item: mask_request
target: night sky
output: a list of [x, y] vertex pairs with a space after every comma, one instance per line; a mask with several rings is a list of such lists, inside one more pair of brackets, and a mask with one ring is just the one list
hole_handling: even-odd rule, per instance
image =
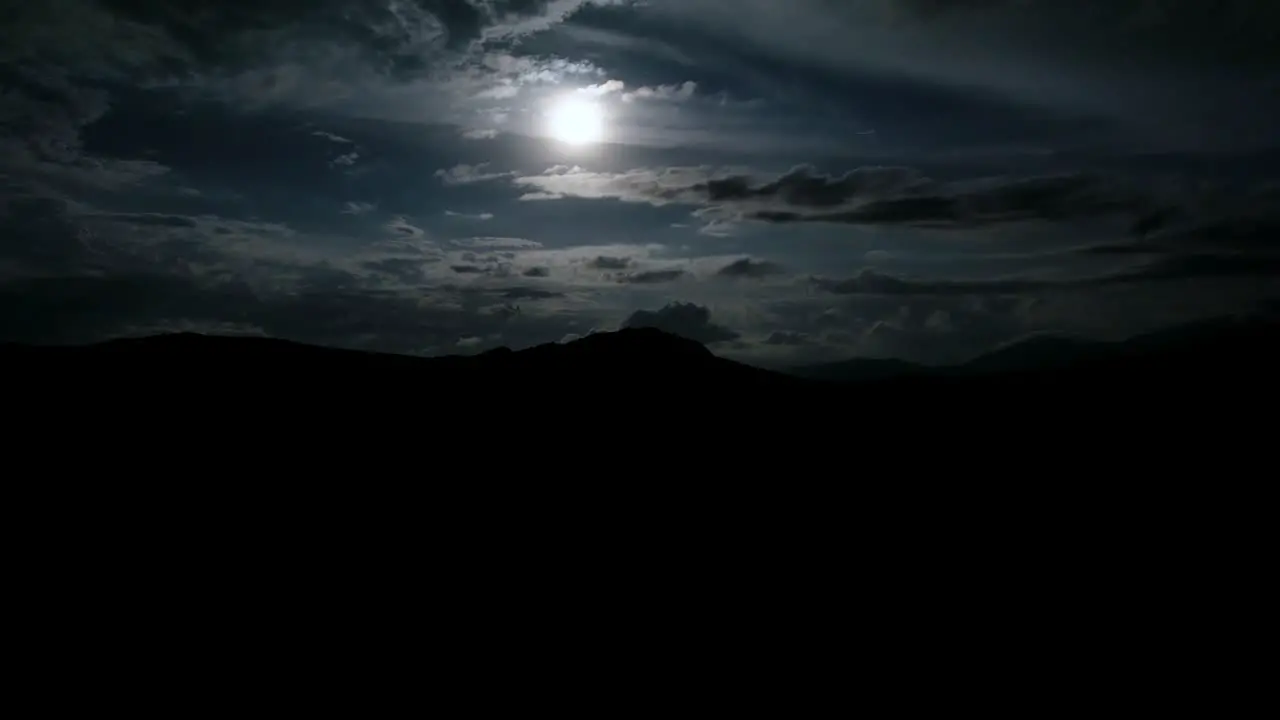
[[0, 342], [73, 343], [175, 331], [265, 335], [327, 345], [432, 355], [528, 346], [631, 325], [653, 325], [706, 343], [717, 354], [768, 366], [871, 356], [949, 364], [1038, 332], [1112, 340], [1203, 318], [1276, 311], [1280, 302], [1280, 3], [1266, 0], [261, 0], [255, 2], [131, 0], [3, 1], [0, 23]]

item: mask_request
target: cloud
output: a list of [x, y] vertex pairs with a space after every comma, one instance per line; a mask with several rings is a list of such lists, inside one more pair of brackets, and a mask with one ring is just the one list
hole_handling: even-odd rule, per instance
[[[0, 254], [0, 286], [14, 304], [20, 287], [44, 298], [34, 305], [52, 313], [63, 293], [104, 292], [104, 310], [70, 299], [79, 320], [24, 319], [15, 303], [4, 318], [28, 336], [68, 337], [168, 327], [224, 327], [418, 351], [580, 334], [677, 297], [717, 310], [714, 327], [744, 334], [718, 352], [816, 353], [874, 349], [942, 355], [1016, 330], [1014, 300], [1054, 308], [1058, 325], [1172, 311], [1146, 299], [1159, 291], [1182, 312], [1246, 306], [1275, 286], [1273, 201], [1223, 188], [1211, 198], [1162, 190], [1169, 155], [1107, 156], [1166, 148], [1164, 131], [1117, 134], [1117, 117], [1246, 143], [1250, 126], [1275, 128], [1272, 94], [1241, 105], [1229, 96], [1269, 75], [1258, 24], [1240, 28], [1245, 54], [1229, 47], [1186, 47], [1186, 63], [1150, 28], [1109, 28], [1101, 19], [1172, 26], [1186, 41], [1197, 24], [1224, 38], [1222, 20], [1188, 2], [1142, 19], [1095, 2], [1039, 4], [1050, 23], [1020, 3], [757, 2], [653, 1], [573, 16], [585, 3], [523, 0], [329, 0], [306, 7], [269, 0], [242, 9], [205, 0], [180, 4], [52, 0], [6, 18], [0, 50], [0, 224], [8, 241]], [[616, 142], [574, 153], [538, 137], [542, 102], [573, 89], [595, 94], [609, 112]], [[1274, 164], [1261, 156], [1238, 162], [1226, 154], [1190, 160], [1218, 176]], [[1259, 20], [1244, 4], [1226, 9]], [[1080, 49], [1097, 41], [1098, 59]]]
[[697, 83], [693, 81], [687, 81], [679, 85], [643, 86], [622, 94], [623, 102], [629, 102], [649, 100], [671, 102], [681, 102], [692, 98], [697, 88]]
[[1124, 283], [1151, 280], [1174, 280], [1188, 278], [1280, 278], [1280, 256], [1213, 253], [1197, 253], [1175, 256], [1161, 257], [1133, 269], [1103, 276], [1094, 280], [1094, 284]]
[[[334, 239], [303, 234], [286, 225], [213, 216], [98, 211], [59, 199], [3, 194], [0, 206], [0, 230], [13, 239], [0, 254], [0, 340], [44, 343], [87, 342], [132, 334], [202, 329], [229, 329], [322, 344], [397, 352], [440, 354], [460, 337], [483, 337], [486, 343], [520, 347], [550, 341], [618, 312], [568, 297], [562, 286], [503, 285], [502, 275], [478, 256], [483, 282], [464, 284], [447, 281], [451, 271], [443, 253], [414, 233], [402, 233], [336, 254], [323, 251]], [[528, 302], [547, 310], [511, 305], [513, 301]]]
[[426, 271], [428, 266], [439, 262], [441, 258], [423, 255], [412, 255], [408, 256], [387, 256], [365, 261], [361, 265], [361, 269], [375, 276], [384, 277], [391, 281], [407, 286], [420, 286], [427, 281]]
[[[121, 307], [118, 298], [122, 292], [144, 292], [166, 299], [165, 316], [152, 321], [151, 327], [170, 325], [178, 319], [211, 321], [234, 315], [254, 317], [264, 331], [273, 336], [333, 345], [402, 352], [444, 352], [450, 342], [461, 334], [514, 339], [511, 318], [488, 314], [464, 307], [455, 309], [444, 303], [435, 307], [419, 298], [373, 292], [353, 292], [321, 287], [297, 296], [271, 295], [256, 299], [231, 287], [195, 288], [141, 280], [134, 286], [103, 282], [91, 288], [106, 305], [97, 312], [109, 316], [101, 319], [97, 326], [110, 329], [109, 315], [136, 316], [137, 308]], [[85, 310], [72, 305], [67, 319], [77, 323]], [[57, 290], [51, 287], [36, 295], [37, 299]], [[539, 319], [521, 318], [520, 323], [538, 323]]]
[[802, 346], [808, 344], [810, 340], [809, 336], [804, 333], [785, 331], [774, 331], [765, 340], [765, 345], [782, 346]]
[[[153, 4], [57, 0], [14, 16], [2, 60], [37, 61], [73, 74], [224, 99], [237, 108], [323, 109], [341, 114], [455, 121], [466, 138], [492, 138], [496, 127], [469, 127], [479, 106], [467, 102], [488, 91], [519, 92], [530, 85], [557, 85], [574, 76], [605, 87], [632, 70], [650, 84], [630, 86], [629, 99], [681, 100], [703, 91], [688, 74], [667, 85], [651, 81], [641, 63], [677, 64], [680, 72], [729, 66], [734, 78], [785, 75], [791, 97], [844, 97], [870, 114], [902, 103], [832, 88], [832, 82], [896, 84], [939, 88], [939, 96], [974, 90], [1011, 108], [1052, 108], [1063, 117], [1134, 116], [1172, 128], [1171, 133], [1214, 135], [1228, 143], [1268, 126], [1277, 101], [1266, 93], [1277, 55], [1267, 31], [1277, 16], [1262, 3], [1239, 0], [1207, 10], [1204, 3], [1067, 1], [963, 3], [941, 12], [934, 5], [868, 0], [833, 4], [824, 0], [797, 0], [784, 8], [764, 0], [654, 0], [642, 3], [566, 0], [549, 2], [445, 0], [391, 1], [333, 0], [299, 13], [291, 3], [264, 2], [247, 9], [201, 0], [170, 8]], [[632, 6], [604, 21], [596, 12], [567, 24], [587, 4]], [[551, 29], [540, 38], [560, 52], [541, 55], [515, 42]], [[586, 54], [619, 75], [603, 81]], [[726, 59], [714, 49], [736, 48]], [[1246, 113], [1250, 97], [1259, 111]], [[823, 79], [800, 69], [824, 71]]]
[[750, 174], [722, 172], [703, 167], [676, 167], [659, 170], [639, 169], [618, 173], [591, 172], [578, 167], [556, 166], [537, 176], [516, 177], [513, 183], [540, 190], [545, 198], [608, 198], [660, 206], [674, 203], [697, 206], [715, 211], [710, 224], [717, 226], [736, 219], [775, 223], [815, 222], [870, 225], [899, 224], [941, 229], [964, 228], [1032, 220], [1059, 220], [1140, 212], [1148, 202], [1116, 179], [1084, 174], [1018, 177], [998, 176], [946, 181], [933, 180], [917, 170], [899, 167], [863, 167], [838, 175], [825, 175], [804, 164], [775, 177], [757, 179]]
[[312, 136], [316, 136], [324, 138], [336, 143], [349, 144], [354, 144], [353, 141], [330, 132], [320, 130], [316, 130], [311, 133]]
[[453, 217], [470, 220], [485, 221], [493, 219], [495, 217], [493, 213], [486, 212], [480, 213], [465, 213], [447, 210], [443, 213], [449, 217]]
[[[6, 18], [0, 64], [46, 68], [102, 86], [130, 87], [167, 92], [177, 100], [214, 100], [240, 112], [325, 110], [326, 116], [371, 117], [466, 124], [473, 110], [467, 100], [511, 81], [537, 81], [534, 71], [558, 78], [584, 64], [576, 60], [528, 56], [490, 65], [488, 57], [507, 55], [518, 39], [557, 26], [587, 4], [618, 4], [611, 0], [329, 0], [300, 11], [294, 2], [272, 0], [238, 8], [208, 0], [196, 0], [172, 7], [152, 3], [100, 2], [96, 0], [53, 0]], [[496, 128], [460, 128], [466, 137], [478, 139], [496, 136]], [[313, 133], [339, 144], [348, 138], [326, 129]]]
[[785, 273], [784, 269], [778, 264], [767, 261], [757, 261], [750, 258], [743, 258], [727, 265], [718, 270], [716, 274], [721, 277], [758, 279]]
[[685, 269], [670, 269], [650, 270], [633, 273], [614, 274], [613, 279], [617, 282], [627, 284], [660, 284], [672, 282], [680, 279], [686, 275]]
[[109, 95], [100, 89], [78, 85], [61, 70], [35, 64], [28, 66], [0, 67], [7, 82], [5, 90], [0, 96], [0, 127], [5, 131], [0, 137], [0, 170], [6, 174], [17, 174], [69, 189], [118, 192], [136, 187], [167, 174], [170, 168], [151, 160], [106, 157], [84, 152], [82, 131], [102, 118], [110, 108]]
[[513, 176], [513, 172], [487, 172], [483, 170], [491, 164], [486, 162], [475, 165], [460, 164], [450, 169], [441, 169], [436, 171], [435, 176], [441, 179], [445, 185], [465, 185], [496, 180]]
[[587, 86], [579, 89], [578, 92], [582, 94], [597, 96], [602, 96], [614, 93], [621, 93], [626, 85], [621, 80], [612, 79], [601, 83]]
[[986, 280], [955, 280], [904, 278], [866, 268], [852, 276], [843, 279], [811, 278], [810, 283], [819, 290], [838, 295], [917, 296], [1024, 295], [1049, 291], [1058, 291], [1168, 280], [1245, 277], [1268, 278], [1280, 276], [1280, 256], [1263, 256], [1208, 252], [1191, 254], [1154, 257], [1122, 269], [1072, 279], [1052, 280], [1029, 278], [1013, 278]]
[[850, 277], [837, 280], [822, 278], [814, 278], [810, 281], [819, 289], [836, 295], [963, 295], [986, 294], [1019, 294], [1053, 287], [1057, 284], [1027, 280], [961, 281], [905, 279], [869, 269], [865, 269]]
[[622, 270], [630, 267], [633, 258], [625, 257], [603, 256], [598, 256], [587, 261], [586, 266], [590, 268], [601, 270]]
[[760, 58], [800, 85], [807, 81], [795, 68], [821, 72], [826, 89], [839, 82], [850, 89], [849, 104], [865, 101], [856, 90], [891, 83], [949, 93], [981, 94], [1010, 107], [1044, 108], [1062, 117], [1101, 118], [1127, 126], [1134, 140], [1228, 144], [1258, 143], [1265, 138], [1265, 123], [1276, 116], [1277, 98], [1265, 94], [1280, 57], [1269, 31], [1280, 19], [1280, 13], [1269, 3], [1240, 0], [1218, 3], [1178, 0], [1119, 2], [1112, 0], [1058, 0], [937, 3], [905, 0], [862, 0], [834, 4], [825, 0], [797, 0], [783, 6], [768, 0], [747, 0], [727, 4], [712, 0], [653, 0], [648, 11], [682, 26], [691, 37], [713, 37], [736, 48], [741, 56]]
[[622, 327], [627, 328], [655, 328], [705, 344], [710, 344], [737, 340], [741, 336], [736, 332], [712, 322], [710, 310], [706, 307], [691, 303], [673, 302], [656, 311], [638, 310], [625, 320]]
[[[441, 352], [459, 336], [476, 335], [518, 345], [553, 340], [572, 330], [573, 324], [562, 317], [525, 312], [515, 318], [488, 311], [505, 289], [449, 286], [426, 274], [439, 259], [417, 239], [388, 239], [352, 255], [338, 257], [310, 254], [317, 241], [285, 225], [212, 216], [103, 212], [55, 198], [4, 194], [0, 225], [10, 240], [0, 257], [0, 338], [11, 341], [47, 343], [86, 342], [131, 334], [203, 329], [246, 331], [322, 344], [401, 352]], [[550, 298], [553, 289], [524, 293], [524, 299]]]
[[[195, 218], [188, 216], [169, 215], [157, 213], [83, 213], [78, 216], [83, 220], [97, 220], [111, 222], [117, 222], [135, 226], [149, 226], [179, 228], [197, 228], [200, 224]], [[216, 222], [218, 218], [212, 218]]]
[[479, 237], [464, 238], [451, 240], [450, 244], [460, 248], [488, 249], [525, 250], [543, 248], [542, 244], [528, 239], [512, 237], [494, 237], [483, 236]]
[[589, 171], [581, 166], [555, 165], [538, 175], [513, 177], [512, 183], [537, 192], [537, 196], [527, 195], [521, 199], [557, 199], [567, 197], [598, 199], [614, 199], [660, 205], [674, 202], [699, 203], [695, 188], [714, 171], [709, 167], [675, 167], [663, 169], [638, 168], [619, 173]]
[[505, 299], [512, 300], [536, 300], [557, 298], [564, 297], [564, 293], [560, 292], [534, 288], [521, 287], [519, 288], [513, 288], [503, 291], [502, 295]]
[[[135, 3], [113, 3], [108, 6], [89, 0], [56, 0], [19, 16], [20, 41], [6, 53], [19, 56], [40, 53], [102, 73], [162, 72], [166, 67], [218, 69], [227, 74], [284, 57], [301, 56], [328, 43], [350, 52], [351, 58], [375, 65], [385, 62], [393, 72], [407, 72], [423, 57], [441, 60], [487, 41], [508, 39], [543, 30], [568, 18], [588, 0], [432, 0], [413, 2], [347, 0], [321, 4], [301, 14], [290, 3], [266, 2], [239, 12], [212, 0], [196, 0], [174, 8]], [[51, 54], [47, 43], [83, 34], [92, 33], [98, 41], [93, 45], [55, 46]], [[324, 54], [310, 58], [317, 63], [329, 60]]]
[[397, 236], [411, 238], [420, 238], [425, 237], [427, 231], [413, 224], [405, 216], [396, 216], [385, 223], [383, 227], [389, 232]]
[[376, 205], [366, 202], [348, 201], [341, 210], [342, 214], [363, 215], [376, 210]]
[[353, 151], [351, 152], [342, 154], [335, 157], [329, 161], [330, 167], [338, 168], [345, 167], [351, 167], [356, 163], [360, 156], [359, 152]]

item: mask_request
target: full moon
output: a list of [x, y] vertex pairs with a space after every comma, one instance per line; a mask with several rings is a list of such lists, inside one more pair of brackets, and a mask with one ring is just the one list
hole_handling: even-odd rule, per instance
[[598, 142], [603, 139], [605, 128], [605, 119], [603, 109], [596, 103], [586, 99], [570, 96], [559, 99], [552, 104], [547, 115], [547, 130], [550, 136], [557, 140], [570, 145], [584, 145]]

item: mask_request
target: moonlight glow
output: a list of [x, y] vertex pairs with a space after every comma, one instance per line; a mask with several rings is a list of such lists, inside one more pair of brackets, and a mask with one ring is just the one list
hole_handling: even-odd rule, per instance
[[547, 131], [552, 138], [571, 145], [584, 145], [596, 143], [603, 139], [605, 128], [605, 121], [603, 109], [597, 103], [580, 97], [568, 96], [559, 99], [552, 104], [547, 114]]

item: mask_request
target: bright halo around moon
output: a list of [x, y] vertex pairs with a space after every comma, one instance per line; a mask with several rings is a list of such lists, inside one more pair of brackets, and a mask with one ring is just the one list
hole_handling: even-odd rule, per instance
[[547, 112], [547, 132], [553, 138], [568, 145], [580, 146], [598, 143], [605, 137], [605, 114], [602, 107], [597, 103], [581, 97], [570, 95], [553, 101]]

